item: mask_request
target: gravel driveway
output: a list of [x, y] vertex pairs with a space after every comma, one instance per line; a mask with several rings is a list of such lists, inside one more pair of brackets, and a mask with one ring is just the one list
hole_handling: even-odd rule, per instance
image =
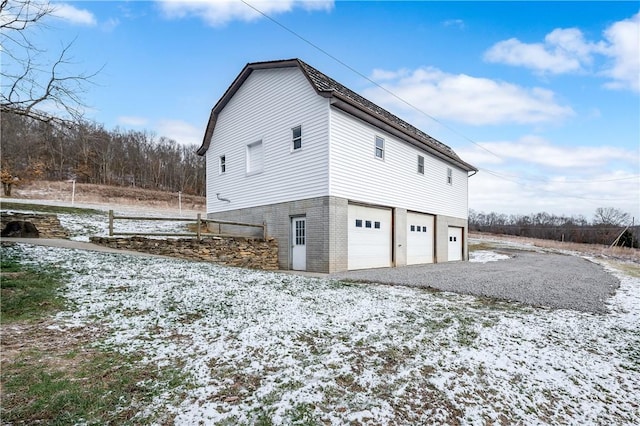
[[353, 271], [331, 274], [331, 278], [362, 282], [370, 282], [421, 287], [520, 302], [531, 305], [598, 313], [606, 312], [606, 300], [613, 295], [620, 282], [601, 266], [579, 257], [567, 255], [501, 249], [500, 252], [511, 255], [511, 259], [484, 263], [458, 262]]

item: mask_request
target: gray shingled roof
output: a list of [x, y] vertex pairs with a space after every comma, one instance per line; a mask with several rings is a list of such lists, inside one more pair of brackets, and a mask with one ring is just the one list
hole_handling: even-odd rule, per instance
[[478, 171], [475, 167], [461, 160], [451, 148], [358, 94], [306, 63], [297, 58], [293, 59], [248, 63], [242, 71], [213, 108], [202, 145], [198, 150], [198, 155], [204, 155], [209, 146], [218, 114], [248, 77], [254, 70], [293, 67], [298, 67], [304, 73], [316, 92], [325, 97], [333, 97], [353, 106], [359, 110], [364, 111], [367, 115], [390, 125], [417, 142], [424, 144], [426, 149], [430, 149], [457, 165], [469, 171]]
[[440, 151], [444, 150], [451, 156], [459, 160], [457, 154], [448, 146], [437, 140], [403, 120], [353, 91], [301, 60], [297, 59], [300, 64], [302, 70], [306, 73], [310, 80], [316, 87], [316, 91], [334, 91], [347, 98], [364, 108], [373, 115], [395, 124], [401, 127], [426, 144], [431, 145]]

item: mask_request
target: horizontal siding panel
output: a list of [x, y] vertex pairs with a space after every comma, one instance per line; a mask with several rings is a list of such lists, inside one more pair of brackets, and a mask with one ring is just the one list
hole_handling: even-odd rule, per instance
[[[254, 70], [219, 115], [207, 155], [207, 212], [217, 212], [328, 195], [328, 100], [317, 95], [299, 69], [295, 68]], [[246, 174], [246, 145], [261, 140], [263, 144], [264, 165], [262, 173], [250, 175]], [[291, 152], [291, 128], [302, 125], [302, 150]], [[220, 155], [225, 155], [227, 172], [223, 175], [217, 173]], [[220, 193], [221, 197], [231, 199], [231, 204], [217, 200], [215, 193]]]
[[[368, 203], [402, 208], [427, 213], [451, 216], [466, 219], [468, 215], [468, 205], [467, 172], [445, 162], [417, 148], [397, 139], [369, 124], [355, 118], [337, 109], [331, 108], [331, 131], [330, 154], [331, 162], [330, 195]], [[374, 139], [376, 135], [385, 138], [385, 149], [384, 160], [376, 159], [374, 152]], [[425, 172], [423, 176], [417, 172], [418, 154], [425, 158]], [[453, 185], [447, 184], [447, 168], [451, 168], [453, 175]]]

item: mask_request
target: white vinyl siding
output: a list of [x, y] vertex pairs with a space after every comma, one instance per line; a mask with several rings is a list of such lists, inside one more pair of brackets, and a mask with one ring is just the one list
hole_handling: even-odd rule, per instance
[[[318, 96], [300, 70], [295, 68], [257, 70], [253, 71], [218, 116], [207, 156], [207, 189], [210, 194], [219, 193], [221, 197], [231, 199], [230, 203], [221, 202], [215, 197], [207, 197], [207, 212], [217, 212], [290, 201], [328, 195], [328, 165], [329, 101], [325, 98]], [[262, 173], [247, 173], [247, 145], [258, 141], [262, 141]], [[290, 156], [292, 145], [292, 125], [304, 127], [304, 149], [297, 151], [295, 156]], [[224, 177], [217, 174], [218, 158], [225, 154], [227, 170]]]
[[[414, 211], [451, 216], [466, 219], [468, 214], [467, 195], [467, 172], [452, 165], [418, 148], [387, 134], [382, 135], [385, 142], [383, 162], [370, 155], [373, 140], [380, 135], [380, 130], [337, 109], [331, 107], [331, 160], [330, 195], [365, 203], [403, 208]], [[424, 175], [416, 173], [415, 167], [417, 155], [424, 156]], [[448, 185], [443, 177], [447, 175], [447, 168], [452, 169], [452, 184]]]

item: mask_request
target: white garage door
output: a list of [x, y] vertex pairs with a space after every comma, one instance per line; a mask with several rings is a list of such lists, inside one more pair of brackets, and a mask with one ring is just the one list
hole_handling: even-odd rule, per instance
[[407, 264], [421, 264], [433, 262], [434, 220], [434, 216], [425, 214], [408, 212], [407, 215]]
[[458, 261], [462, 260], [462, 228], [456, 227], [448, 227], [448, 261]]
[[392, 247], [391, 242], [392, 234], [391, 230], [392, 214], [390, 209], [373, 208], [356, 205], [348, 205], [348, 270], [384, 267], [391, 267]]

